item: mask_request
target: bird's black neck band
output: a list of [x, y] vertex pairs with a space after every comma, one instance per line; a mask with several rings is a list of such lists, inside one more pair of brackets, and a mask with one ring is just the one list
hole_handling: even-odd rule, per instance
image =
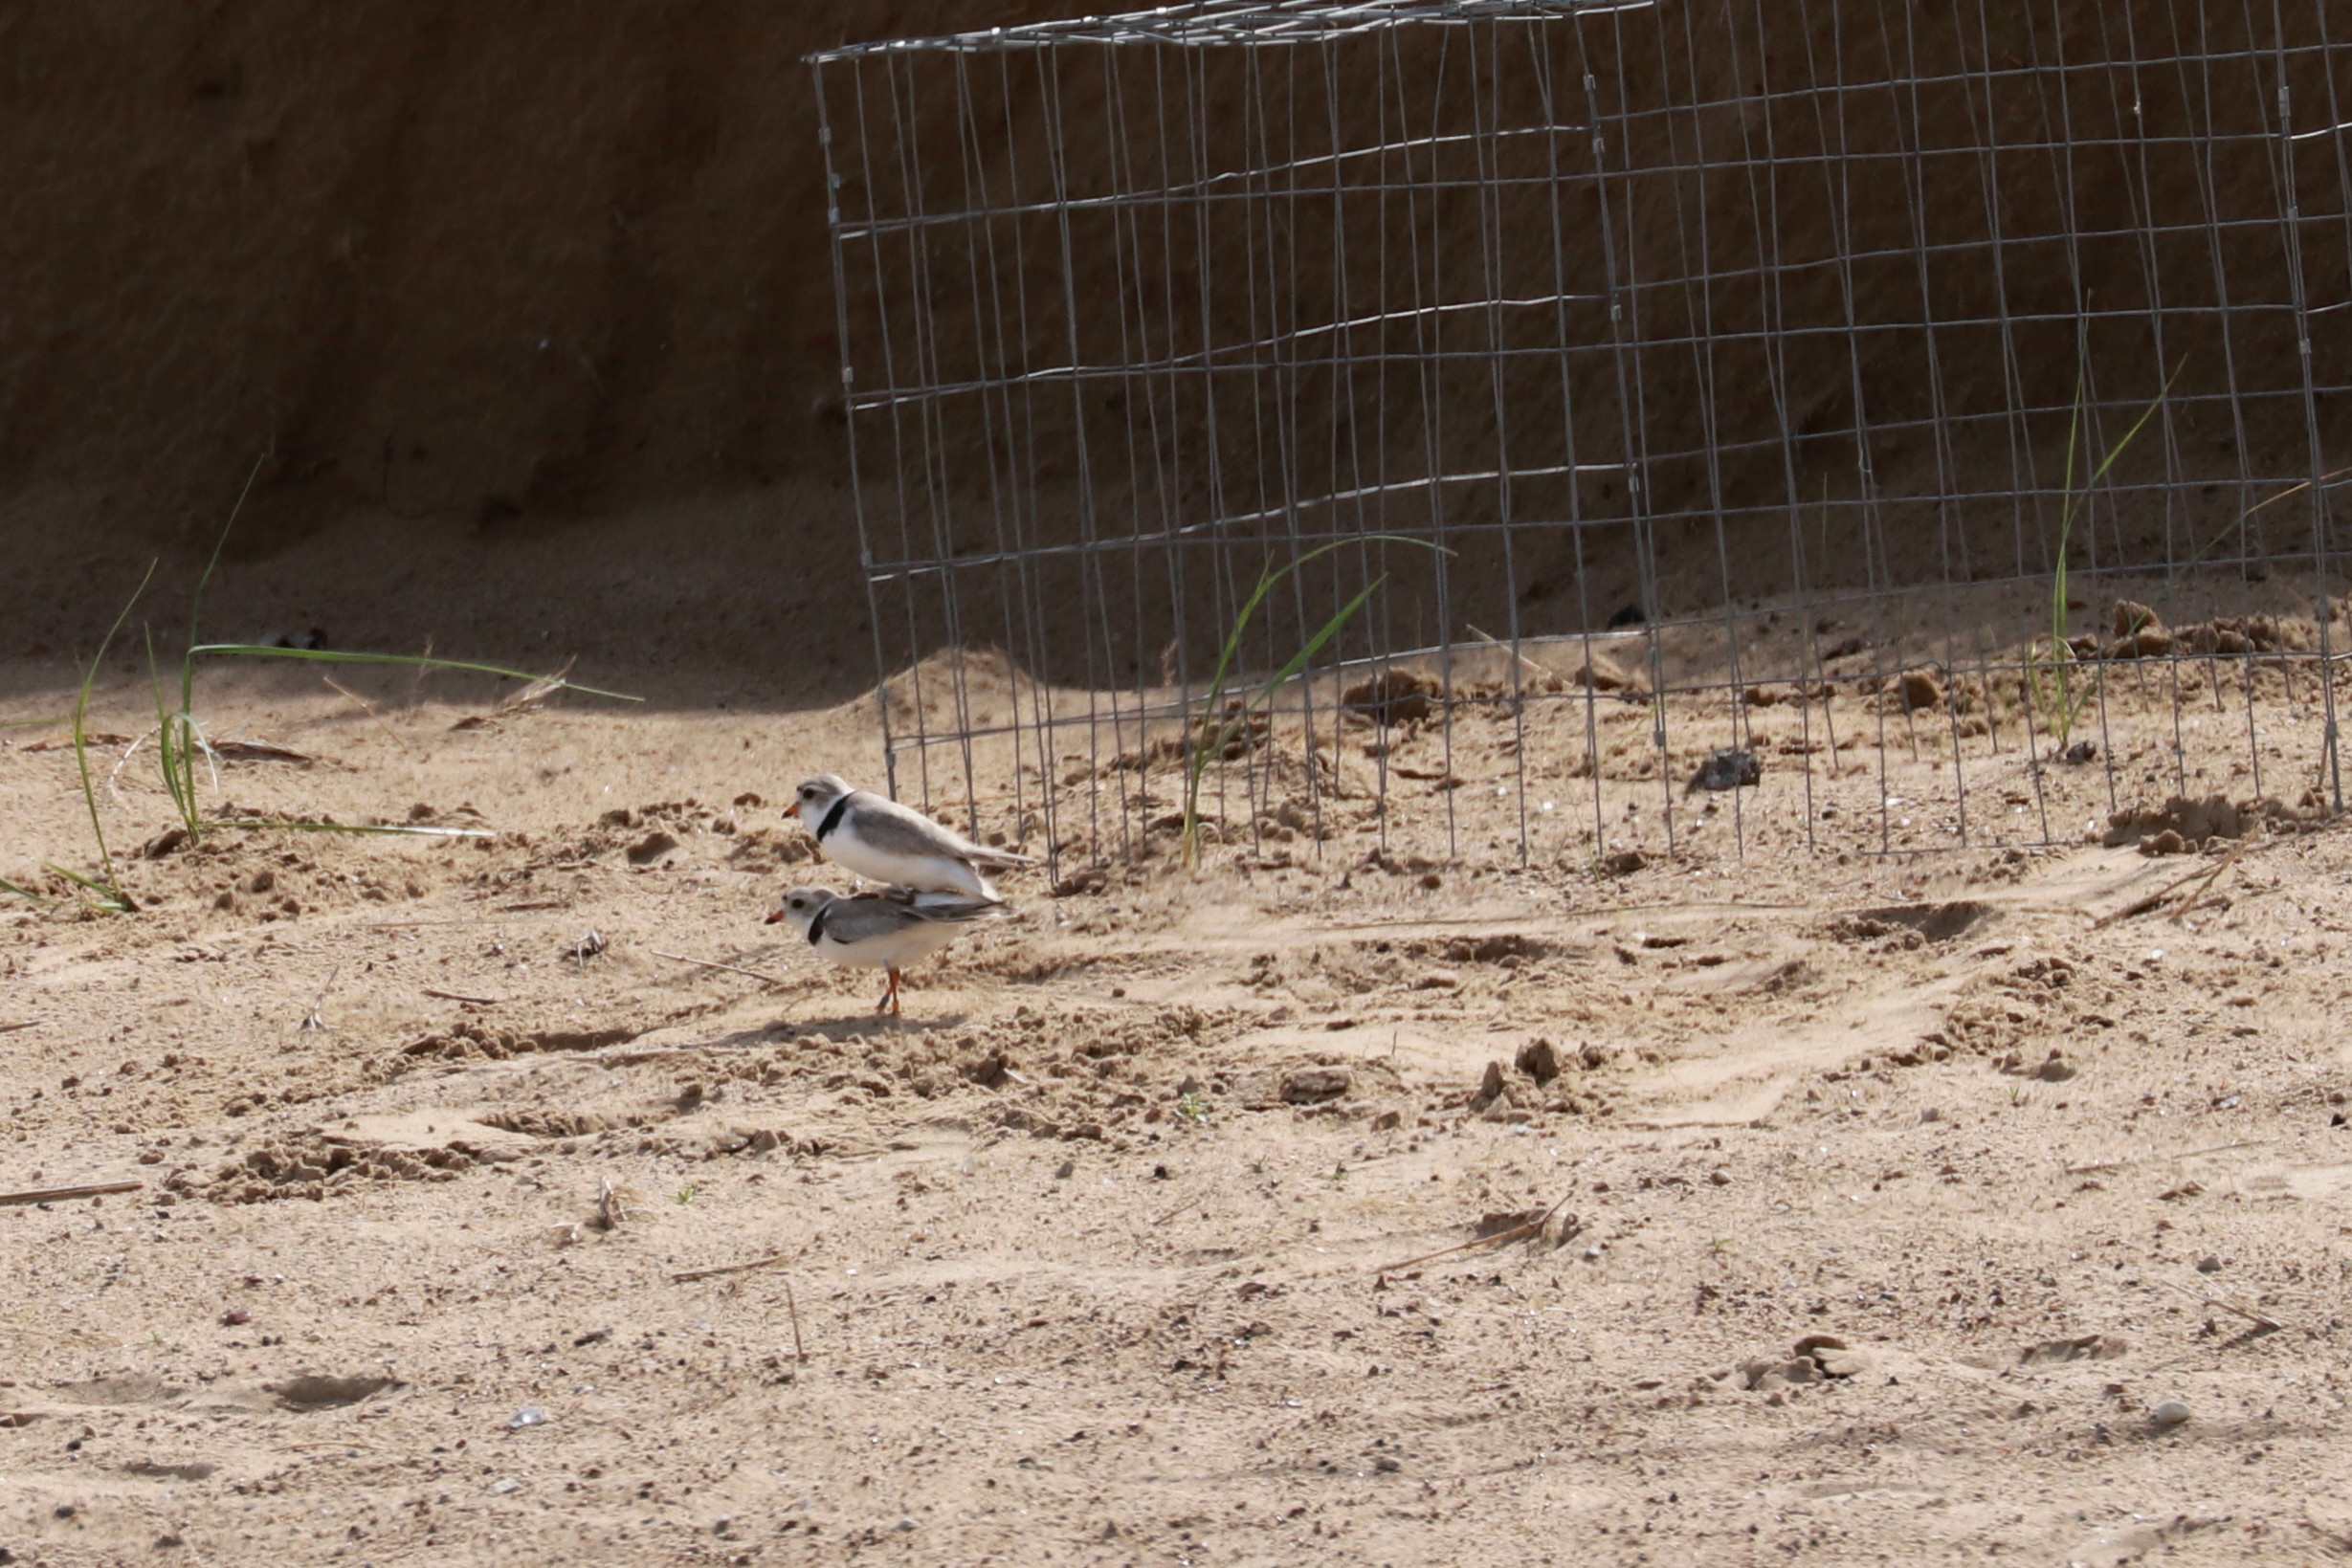
[[850, 804], [850, 795], [846, 792], [835, 801], [816, 828], [815, 836], [821, 842], [835, 828], [844, 815]]
[[824, 923], [831, 907], [829, 903], [820, 908], [811, 918], [807, 930], [807, 939], [810, 944], [816, 945], [824, 935]]

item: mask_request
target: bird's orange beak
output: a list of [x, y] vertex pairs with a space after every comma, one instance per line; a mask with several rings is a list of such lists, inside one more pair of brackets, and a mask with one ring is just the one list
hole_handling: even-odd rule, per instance
[[765, 919], [765, 923], [778, 923], [786, 917], [781, 908], [768, 913]]
[[783, 810], [783, 815], [787, 817], [797, 817], [799, 813], [799, 802], [796, 800]]

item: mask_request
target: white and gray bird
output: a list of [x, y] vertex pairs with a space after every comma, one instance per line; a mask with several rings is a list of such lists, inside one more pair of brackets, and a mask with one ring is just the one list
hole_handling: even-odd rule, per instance
[[785, 892], [767, 922], [791, 920], [822, 960], [846, 966], [885, 968], [889, 983], [876, 1011], [898, 1014], [902, 967], [948, 947], [970, 922], [1004, 908], [996, 899], [891, 886], [878, 892], [846, 895], [828, 888], [795, 888]]
[[784, 815], [797, 817], [810, 827], [827, 856], [846, 870], [871, 881], [926, 891], [952, 892], [993, 901], [996, 895], [982, 871], [1033, 865], [1032, 857], [976, 844], [912, 809], [866, 790], [855, 789], [838, 776], [824, 773], [802, 784]]

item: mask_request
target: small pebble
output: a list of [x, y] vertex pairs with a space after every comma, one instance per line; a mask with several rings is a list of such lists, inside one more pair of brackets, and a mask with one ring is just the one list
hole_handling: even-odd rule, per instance
[[2191, 1411], [2186, 1403], [2177, 1400], [2167, 1400], [2154, 1406], [2149, 1413], [2150, 1424], [2159, 1431], [2169, 1430], [2186, 1423], [2191, 1419]]
[[2195, 1263], [2195, 1267], [2198, 1272], [2209, 1274], [2216, 1273], [2222, 1269], [2221, 1260], [2215, 1255], [2208, 1255]]

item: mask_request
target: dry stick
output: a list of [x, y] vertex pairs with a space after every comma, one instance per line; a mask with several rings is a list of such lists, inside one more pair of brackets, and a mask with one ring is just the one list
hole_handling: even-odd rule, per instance
[[1436, 1259], [1480, 1247], [1519, 1239], [1541, 1231], [1567, 1201], [1564, 1196], [1536, 1220], [1506, 1230], [1379, 1269], [1375, 1272], [1386, 1273], [1394, 1272]]
[[804, 1347], [800, 1321], [797, 1311], [796, 1300], [790, 1283], [788, 1278], [784, 1283], [793, 1331], [796, 1364], [805, 1364], [808, 1358]]
[[739, 1264], [713, 1267], [671, 1274], [672, 1283], [685, 1283], [720, 1276], [755, 1270], [789, 1261], [793, 1255], [778, 1253], [765, 1258]]
[[[1522, 652], [1513, 654], [1520, 663], [1539, 676], [1551, 677], [1556, 673]], [[1502, 649], [1507, 646], [1473, 624], [1467, 629], [1491, 646]]]
[[2191, 905], [2206, 893], [2216, 878], [2230, 868], [2256, 840], [2251, 835], [2239, 843], [2218, 866], [2192, 872], [2167, 884], [2157, 892], [2094, 921], [2092, 929], [2096, 930], [2161, 908], [2177, 891], [2201, 879], [2207, 884], [2190, 900]]
[[2176, 924], [2188, 913], [2196, 909], [2209, 897], [2218, 879], [2234, 866], [2237, 861], [2255, 841], [2254, 835], [2251, 832], [2222, 862], [2208, 872], [2194, 893], [2172, 910], [2168, 917]]
[[742, 966], [716, 961], [702, 960], [656, 949], [650, 949], [653, 955], [699, 967], [730, 972], [758, 980], [768, 984], [782, 983], [781, 980]]
[[2247, 1147], [2265, 1146], [2284, 1140], [2279, 1137], [2259, 1139], [2243, 1139], [2184, 1152], [2168, 1158], [2184, 1159]]
[[262, 740], [228, 739], [215, 742], [209, 742], [209, 749], [219, 758], [233, 759], [314, 762], [320, 759], [286, 746]]
[[405, 752], [413, 753], [413, 749], [384, 720], [371, 704], [335, 680], [331, 677], [322, 677], [324, 684], [360, 707], [395, 744]]
[[412, 721], [421, 702], [421, 683], [429, 670], [433, 645], [432, 637], [428, 636], [424, 643], [420, 662], [414, 666], [408, 706], [408, 712]]
[[143, 1185], [141, 1182], [131, 1181], [7, 1193], [0, 1193], [0, 1206], [8, 1206], [97, 1197], [107, 1194], [139, 1190]]
[[2168, 1280], [2160, 1280], [2156, 1282], [2202, 1303], [2226, 1311], [2252, 1321], [2266, 1331], [2274, 1332], [2284, 1331], [2286, 1325], [2277, 1320], [2223, 1299], [2191, 1290]]
[[566, 688], [566, 678], [576, 661], [576, 656], [567, 660], [556, 674], [536, 680], [507, 696], [497, 705], [493, 716], [504, 716], [525, 712], [541, 704], [549, 696]]
[[340, 974], [340, 964], [331, 969], [326, 982], [319, 993], [312, 1008], [299, 1026], [298, 1031], [323, 1030], [328, 1029], [320, 1015], [326, 998]]
[[43, 1021], [37, 1018], [26, 1020], [0, 1025], [0, 1033], [12, 1032], [35, 1027]]
[[2081, 1165], [2065, 1167], [2064, 1174], [2075, 1175], [2119, 1170], [2129, 1166], [2156, 1161], [2183, 1160], [2242, 1148], [2265, 1146], [2283, 1140], [2277, 1137], [2259, 1139], [2244, 1139], [2176, 1153], [2158, 1153], [2123, 1159], [2093, 1162]]
[[1187, 1198], [1170, 1209], [1147, 1222], [1144, 1229], [1155, 1230], [1173, 1220], [1187, 1209], [1192, 1206], [1198, 1198]]
[[424, 988], [422, 994], [428, 997], [479, 1005], [494, 1005], [505, 999], [493, 999], [460, 994], [433, 988]]

